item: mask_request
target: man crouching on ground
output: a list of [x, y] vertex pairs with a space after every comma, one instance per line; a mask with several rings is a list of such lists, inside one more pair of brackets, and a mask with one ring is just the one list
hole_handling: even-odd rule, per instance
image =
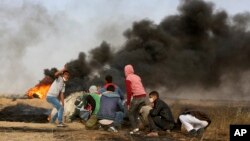
[[[56, 72], [55, 75], [57, 77], [52, 84], [48, 92], [47, 96], [47, 100], [51, 105], [57, 109], [57, 113], [52, 117], [50, 121], [51, 123], [55, 123], [56, 119], [58, 119], [58, 123], [57, 127], [63, 127], [67, 126], [63, 124], [63, 120], [64, 104], [64, 97], [65, 87], [65, 83], [69, 78], [69, 72], [67, 70], [63, 69], [63, 70]], [[61, 103], [59, 102], [61, 101]], [[60, 101], [59, 100], [60, 98]]]
[[148, 117], [150, 131], [152, 131], [146, 136], [158, 136], [158, 131], [163, 130], [169, 130], [173, 129], [175, 124], [174, 119], [172, 115], [172, 113], [168, 105], [163, 101], [159, 98], [159, 93], [156, 91], [151, 91], [153, 92], [149, 93], [149, 100], [153, 105], [153, 109], [150, 110]]
[[98, 113], [97, 116], [100, 121], [107, 120], [111, 120], [112, 122], [109, 126], [108, 132], [109, 131], [113, 132], [117, 132], [119, 131], [115, 128], [121, 128], [121, 125], [123, 121], [124, 113], [124, 107], [122, 104], [120, 97], [116, 92], [115, 94], [115, 87], [112, 85], [111, 85], [107, 87], [107, 91], [103, 93], [102, 94], [100, 101], [100, 108]]

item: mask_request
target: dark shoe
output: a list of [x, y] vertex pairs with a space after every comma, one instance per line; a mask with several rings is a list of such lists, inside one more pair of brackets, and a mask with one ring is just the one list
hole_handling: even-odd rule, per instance
[[197, 130], [197, 136], [201, 137], [203, 134], [205, 130], [203, 129], [205, 128], [201, 128]]
[[116, 129], [121, 130], [122, 128], [121, 124], [115, 126]]
[[194, 129], [193, 129], [188, 132], [189, 136], [193, 137], [197, 136], [197, 131]]

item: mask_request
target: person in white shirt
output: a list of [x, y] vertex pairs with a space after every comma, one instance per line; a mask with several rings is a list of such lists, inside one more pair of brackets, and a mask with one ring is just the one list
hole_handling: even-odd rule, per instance
[[[65, 83], [69, 78], [69, 72], [67, 70], [63, 69], [63, 70], [56, 72], [55, 75], [57, 77], [52, 84], [48, 92], [47, 96], [47, 100], [51, 105], [57, 109], [57, 113], [52, 117], [50, 121], [51, 123], [55, 123], [56, 119], [58, 119], [58, 123], [60, 123], [56, 126], [61, 127], [67, 126], [63, 124], [63, 120], [64, 104], [64, 97], [65, 87]], [[61, 100], [61, 104], [60, 102]]]

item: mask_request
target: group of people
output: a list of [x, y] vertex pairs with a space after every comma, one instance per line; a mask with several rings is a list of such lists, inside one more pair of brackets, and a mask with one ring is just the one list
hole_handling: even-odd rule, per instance
[[[181, 130], [182, 124], [191, 136], [196, 136], [201, 135], [211, 122], [208, 116], [203, 112], [197, 110], [187, 109], [183, 110], [178, 117], [176, 123], [172, 113], [167, 103], [160, 99], [158, 91], [151, 91], [148, 96], [150, 104], [147, 104], [147, 95], [140, 77], [134, 73], [133, 65], [127, 65], [124, 67], [126, 91], [127, 97], [125, 100], [124, 94], [118, 86], [112, 82], [112, 76], [108, 74], [105, 78], [106, 83], [103, 87], [99, 88], [93, 84], [89, 89], [89, 94], [84, 94], [77, 98], [75, 102], [75, 111], [70, 117], [70, 121], [74, 120], [76, 117], [80, 117], [85, 124], [85, 127], [89, 129], [107, 129], [108, 131], [117, 132], [122, 126], [124, 121], [124, 117], [128, 117], [131, 128], [130, 134], [136, 134], [140, 132], [139, 124], [138, 120], [145, 106], [150, 105], [150, 109], [149, 110], [144, 118], [147, 122], [150, 131], [146, 136], [158, 136], [158, 131], [175, 130]], [[57, 113], [51, 118], [50, 122], [53, 123], [58, 119], [58, 127], [62, 127], [66, 126], [62, 120], [64, 108], [64, 98], [63, 94], [65, 91], [65, 81], [69, 80], [70, 73], [65, 69], [56, 73], [57, 79], [53, 82], [47, 95], [47, 101], [53, 105], [57, 109]]]

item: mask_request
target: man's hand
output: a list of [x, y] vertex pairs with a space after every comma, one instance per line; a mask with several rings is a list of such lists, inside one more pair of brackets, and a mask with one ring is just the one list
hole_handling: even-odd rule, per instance
[[154, 108], [152, 107], [154, 107], [154, 103], [150, 103], [150, 107]]
[[127, 105], [127, 109], [129, 110], [130, 109], [130, 105]]
[[64, 105], [64, 94], [62, 93], [60, 93], [60, 100], [62, 104], [63, 107]]

